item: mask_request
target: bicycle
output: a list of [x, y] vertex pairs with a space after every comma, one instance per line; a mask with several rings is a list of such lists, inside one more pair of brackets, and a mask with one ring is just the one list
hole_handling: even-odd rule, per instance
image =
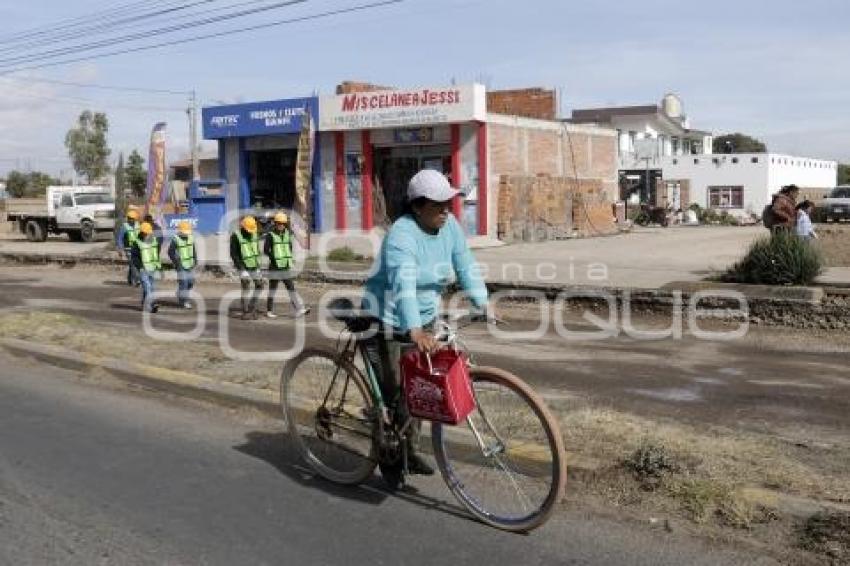
[[[559, 427], [541, 398], [518, 377], [497, 368], [476, 366], [467, 355], [476, 407], [462, 424], [466, 427], [431, 423], [432, 447], [443, 479], [457, 500], [480, 521], [497, 528], [515, 532], [528, 532], [546, 522], [563, 496], [566, 479], [565, 453]], [[386, 401], [362, 341], [380, 321], [354, 309], [349, 300], [331, 311], [334, 317], [345, 324], [335, 349], [309, 348], [284, 365], [281, 382], [281, 401], [289, 431], [307, 464], [324, 479], [343, 484], [358, 484], [368, 479], [378, 465], [385, 480], [393, 489], [405, 481], [407, 452], [405, 437], [412, 421], [398, 422], [399, 403], [405, 403], [403, 393], [394, 401]], [[467, 351], [457, 332], [463, 326], [483, 320], [479, 315], [463, 315], [451, 320], [440, 318], [436, 325], [436, 336], [445, 347]], [[357, 366], [358, 356], [366, 375]]]

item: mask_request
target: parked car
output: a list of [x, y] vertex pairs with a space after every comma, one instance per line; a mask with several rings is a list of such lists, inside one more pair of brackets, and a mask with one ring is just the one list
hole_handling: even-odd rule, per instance
[[36, 198], [23, 198], [7, 199], [6, 204], [8, 221], [17, 223], [20, 231], [25, 234], [30, 241], [39, 242], [46, 240], [49, 234], [67, 233], [71, 241], [94, 241], [98, 232], [112, 231], [114, 227], [115, 204], [108, 188], [93, 186], [49, 186], [44, 197]]
[[842, 185], [833, 189], [829, 196], [819, 203], [816, 214], [818, 219], [822, 221], [827, 222], [846, 220], [850, 220], [850, 185]]

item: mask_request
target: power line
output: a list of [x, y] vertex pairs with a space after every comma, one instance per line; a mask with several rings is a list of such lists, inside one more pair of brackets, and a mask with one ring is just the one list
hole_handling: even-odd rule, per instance
[[[170, 7], [117, 20], [89, 21], [75, 25], [72, 29], [46, 38], [26, 41], [8, 47], [0, 48], [0, 53], [6, 52], [25, 51], [32, 47], [38, 48], [48, 44], [53, 44], [69, 38], [74, 39], [91, 32], [100, 32], [107, 23], [112, 29], [120, 29], [126, 25], [154, 19], [205, 4], [217, 1], [218, 0], [199, 0], [194, 2]], [[197, 12], [191, 16], [197, 16]]]
[[70, 86], [82, 88], [89, 88], [116, 91], [121, 91], [160, 94], [165, 94], [187, 96], [192, 94], [191, 90], [184, 91], [138, 87], [120, 86], [106, 85], [91, 83], [83, 83], [50, 79], [28, 77], [24, 78], [6, 76], [2, 79], [10, 80], [22, 83], [34, 82]]
[[385, 0], [375, 2], [288, 19], [282, 20], [198, 36], [189, 37], [161, 43], [130, 48], [58, 61], [44, 63], [9, 69], [0, 70], [0, 76], [21, 71], [57, 66], [78, 62], [149, 50], [195, 42], [207, 39], [216, 38], [290, 24], [326, 18], [338, 15], [368, 10], [401, 3], [406, 0]]
[[20, 31], [4, 37], [0, 37], [0, 44], [8, 43], [18, 39], [44, 35], [59, 30], [65, 29], [79, 25], [96, 18], [103, 18], [113, 14], [124, 13], [124, 14], [137, 12], [146, 9], [144, 5], [153, 4], [174, 3], [175, 0], [144, 0], [140, 2], [133, 2], [121, 5], [115, 5], [111, 8], [90, 13], [80, 16], [57, 21], [51, 24], [36, 27]]
[[92, 50], [146, 38], [174, 32], [196, 27], [209, 25], [229, 20], [304, 3], [310, 0], [285, 0], [271, 5], [248, 9], [222, 15], [170, 26], [151, 31], [142, 31], [137, 33], [86, 44], [80, 44], [29, 55], [0, 59], [0, 66], [4, 66], [53, 59], [58, 56], [68, 55]]

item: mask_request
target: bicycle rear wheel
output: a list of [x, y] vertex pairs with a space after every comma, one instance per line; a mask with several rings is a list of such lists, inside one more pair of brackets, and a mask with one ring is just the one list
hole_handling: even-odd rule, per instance
[[372, 398], [361, 374], [352, 364], [341, 359], [335, 352], [318, 349], [307, 349], [285, 365], [281, 380], [281, 403], [290, 433], [306, 462], [321, 476], [331, 481], [344, 484], [357, 484], [369, 478], [376, 465], [373, 437], [374, 414]]
[[496, 368], [477, 367], [470, 370], [477, 406], [466, 422], [454, 427], [434, 423], [432, 427], [433, 448], [438, 466], [449, 488], [458, 500], [480, 520], [499, 529], [522, 532], [537, 528], [547, 520], [563, 496], [566, 479], [565, 453], [559, 427], [539, 396], [517, 377]]

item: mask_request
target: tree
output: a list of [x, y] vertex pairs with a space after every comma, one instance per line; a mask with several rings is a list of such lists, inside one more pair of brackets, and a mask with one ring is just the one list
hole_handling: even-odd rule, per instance
[[86, 110], [80, 114], [76, 127], [69, 130], [66, 135], [65, 144], [74, 167], [78, 174], [85, 176], [88, 183], [93, 183], [103, 178], [110, 170], [108, 163], [108, 158], [111, 152], [107, 145], [108, 119], [104, 113], [96, 113]]
[[123, 153], [120, 153], [118, 163], [115, 172], [115, 217], [114, 228], [115, 234], [118, 234], [126, 214], [126, 192], [127, 184], [124, 163]]
[[44, 195], [48, 186], [61, 184], [59, 180], [45, 173], [36, 171], [25, 173], [17, 171], [9, 171], [6, 182], [7, 186], [6, 190], [12, 198], [32, 198]]
[[139, 198], [144, 197], [147, 183], [147, 173], [144, 168], [144, 160], [135, 148], [129, 155], [126, 171], [127, 182], [133, 195]]
[[767, 153], [767, 146], [761, 141], [750, 136], [740, 133], [732, 133], [713, 138], [713, 153]]
[[22, 198], [26, 193], [28, 182], [27, 176], [25, 174], [18, 171], [10, 171], [7, 176], [6, 183], [6, 190], [11, 197], [16, 198]]
[[850, 164], [838, 164], [838, 185], [850, 185]]

